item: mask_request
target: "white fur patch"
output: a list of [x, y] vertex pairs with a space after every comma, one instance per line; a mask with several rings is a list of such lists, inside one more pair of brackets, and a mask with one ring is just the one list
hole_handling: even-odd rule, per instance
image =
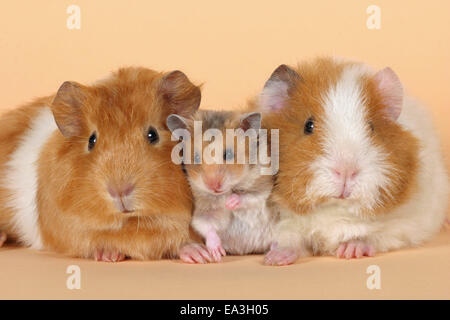
[[325, 115], [324, 119], [324, 133], [325, 137], [322, 148], [325, 154], [312, 163], [311, 169], [314, 174], [314, 180], [308, 187], [309, 196], [340, 196], [341, 182], [336, 181], [333, 171], [341, 165], [357, 168], [359, 175], [351, 185], [352, 191], [350, 198], [358, 201], [357, 207], [361, 205], [367, 208], [374, 208], [378, 202], [379, 187], [383, 188], [387, 187], [389, 180], [387, 175], [390, 169], [385, 161], [386, 157], [385, 152], [371, 142], [370, 131], [370, 126], [367, 120], [365, 101], [361, 86], [361, 76], [367, 73], [367, 67], [353, 65], [344, 69], [340, 78], [336, 84], [330, 87], [322, 98]]
[[42, 148], [47, 141], [49, 137], [57, 128], [50, 108], [43, 108], [37, 116], [30, 124], [30, 128], [25, 132], [18, 147], [11, 156], [10, 161], [6, 164], [7, 170], [7, 174], [3, 183], [5, 187], [11, 191], [12, 195], [8, 205], [16, 212], [13, 218], [14, 225], [19, 235], [19, 239], [22, 243], [35, 249], [42, 249], [42, 244], [38, 221], [38, 215], [36, 198], [38, 185], [37, 166], [37, 162]]

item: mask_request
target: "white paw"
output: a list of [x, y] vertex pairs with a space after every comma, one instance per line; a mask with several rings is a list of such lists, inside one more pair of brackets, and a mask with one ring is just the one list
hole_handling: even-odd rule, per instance
[[193, 244], [188, 244], [182, 247], [180, 250], [179, 254], [180, 258], [183, 262], [190, 263], [199, 263], [203, 264], [206, 263], [213, 262], [213, 259], [208, 250], [204, 245], [195, 243], [191, 243]]
[[94, 258], [96, 261], [111, 262], [117, 262], [125, 260], [126, 256], [118, 251], [108, 250], [96, 250], [94, 254]]
[[336, 255], [339, 258], [351, 259], [354, 258], [360, 258], [364, 256], [373, 257], [375, 254], [375, 250], [373, 246], [363, 241], [357, 240], [352, 240], [354, 241], [349, 241], [341, 244], [337, 250]]
[[281, 266], [293, 264], [300, 257], [300, 253], [298, 249], [289, 247], [280, 247], [279, 248], [277, 244], [273, 244], [269, 252], [265, 255], [264, 260], [264, 264], [268, 265], [277, 266]]

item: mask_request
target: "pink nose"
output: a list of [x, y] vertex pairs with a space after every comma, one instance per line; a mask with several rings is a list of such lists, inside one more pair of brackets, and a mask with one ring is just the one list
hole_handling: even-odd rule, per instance
[[208, 180], [205, 182], [208, 188], [213, 191], [217, 193], [221, 191], [221, 189], [222, 185], [220, 180], [216, 179], [210, 179], [212, 180]]
[[352, 183], [358, 175], [359, 174], [359, 170], [355, 167], [351, 166], [353, 167], [344, 167], [334, 168], [333, 171], [335, 175], [339, 180], [341, 185], [341, 189], [340, 193], [339, 198], [343, 199], [347, 198], [351, 195], [352, 189]]
[[112, 198], [119, 198], [126, 197], [130, 195], [131, 195], [134, 190], [134, 186], [130, 184], [125, 184], [127, 185], [119, 186], [111, 186], [113, 185], [108, 186], [108, 191]]
[[354, 168], [342, 168], [336, 169], [335, 167], [334, 171], [335, 175], [340, 178], [346, 180], [354, 180], [357, 176], [359, 174], [359, 170]]

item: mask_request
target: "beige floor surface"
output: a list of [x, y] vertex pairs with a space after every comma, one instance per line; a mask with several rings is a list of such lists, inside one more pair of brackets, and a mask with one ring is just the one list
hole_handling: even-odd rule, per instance
[[[394, 299], [398, 298], [413, 299], [450, 299], [450, 230], [447, 226], [433, 241], [419, 248], [401, 250], [358, 260], [340, 260], [333, 257], [314, 257], [305, 259], [294, 265], [285, 267], [268, 267], [261, 264], [262, 256], [226, 257], [223, 263], [207, 265], [189, 265], [176, 261], [156, 261], [150, 262], [128, 261], [112, 264], [64, 257], [56, 254], [9, 246], [0, 249], [0, 299], [179, 299]], [[80, 266], [81, 278], [81, 289], [68, 290], [66, 283], [69, 275], [65, 272], [70, 265]], [[370, 265], [379, 266], [381, 273], [381, 289], [368, 290], [366, 283], [369, 276], [366, 271]]]

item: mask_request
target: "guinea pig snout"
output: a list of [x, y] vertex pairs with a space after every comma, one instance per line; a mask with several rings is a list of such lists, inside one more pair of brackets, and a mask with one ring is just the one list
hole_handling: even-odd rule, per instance
[[126, 184], [120, 185], [110, 184], [107, 188], [108, 192], [112, 199], [117, 209], [118, 210], [123, 213], [130, 213], [134, 211], [133, 206], [134, 206], [133, 201], [133, 194], [135, 187], [131, 184]]
[[337, 198], [344, 199], [350, 197], [351, 193], [352, 193], [355, 182], [360, 171], [357, 165], [353, 163], [340, 163], [331, 169], [336, 182], [337, 182]]

